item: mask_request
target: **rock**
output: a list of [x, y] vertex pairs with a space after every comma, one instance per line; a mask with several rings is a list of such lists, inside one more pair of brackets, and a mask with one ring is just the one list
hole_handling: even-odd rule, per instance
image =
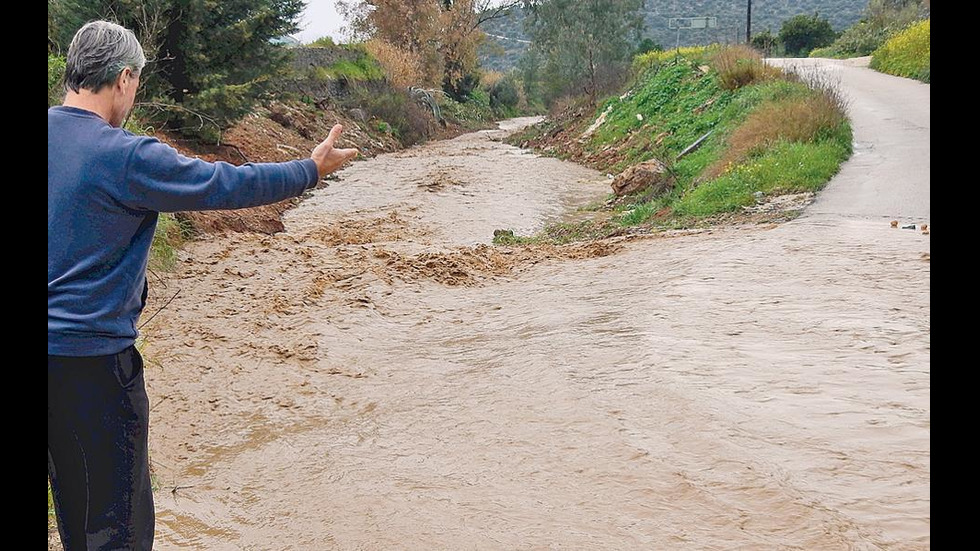
[[654, 158], [628, 168], [613, 179], [611, 186], [614, 193], [618, 196], [622, 196], [649, 189], [652, 193], [652, 197], [660, 196], [668, 192], [673, 188], [675, 180], [664, 164]]
[[363, 123], [367, 121], [368, 119], [366, 112], [363, 109], [356, 108], [348, 110], [348, 113], [352, 119]]

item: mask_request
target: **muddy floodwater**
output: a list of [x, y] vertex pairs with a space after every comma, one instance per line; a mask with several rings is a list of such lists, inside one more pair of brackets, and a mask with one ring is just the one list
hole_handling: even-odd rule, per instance
[[930, 272], [928, 235], [890, 228], [887, 220], [807, 214], [783, 225], [747, 226], [557, 247], [510, 248], [490, 246], [496, 228], [527, 234], [607, 195], [607, 175], [500, 143], [504, 132], [530, 122], [522, 119], [506, 126], [355, 163], [285, 216], [286, 231], [272, 236], [242, 234], [208, 237], [187, 246], [177, 272], [152, 276], [147, 318], [177, 292], [177, 297], [144, 328], [151, 413], [150, 449], [156, 481], [157, 549], [259, 550], [488, 549], [928, 549], [930, 545]]

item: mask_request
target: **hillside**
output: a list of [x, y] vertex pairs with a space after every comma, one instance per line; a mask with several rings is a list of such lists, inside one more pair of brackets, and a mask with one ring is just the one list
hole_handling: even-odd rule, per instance
[[[648, 37], [666, 48], [674, 47], [679, 42], [681, 46], [700, 45], [712, 43], [730, 43], [744, 40], [747, 1], [713, 0], [647, 0], [645, 10], [646, 30], [643, 37]], [[783, 22], [797, 15], [816, 12], [828, 19], [835, 30], [840, 31], [858, 21], [868, 4], [868, 0], [753, 0], [752, 5], [752, 24], [753, 34], [767, 29], [776, 34]], [[528, 38], [523, 28], [524, 16], [522, 10], [514, 10], [510, 16], [489, 21], [481, 28], [489, 35], [489, 44], [483, 49], [482, 62], [486, 68], [502, 71], [512, 68], [526, 49]], [[713, 16], [717, 18], [718, 28], [676, 32], [668, 26], [669, 18]]]
[[765, 65], [758, 53], [744, 45], [726, 48], [686, 48], [678, 58], [670, 52], [647, 54], [638, 58], [647, 65], [630, 88], [593, 107], [585, 101], [570, 105], [541, 123], [509, 138], [509, 143], [562, 159], [575, 161], [614, 176], [609, 183], [615, 195], [594, 210], [608, 212], [578, 226], [547, 228], [542, 236], [511, 236], [515, 239], [572, 240], [634, 231], [629, 227], [646, 224], [659, 229], [738, 221], [768, 222], [792, 218], [834, 174], [851, 153], [852, 133], [837, 89], [820, 83], [809, 86], [797, 76]]

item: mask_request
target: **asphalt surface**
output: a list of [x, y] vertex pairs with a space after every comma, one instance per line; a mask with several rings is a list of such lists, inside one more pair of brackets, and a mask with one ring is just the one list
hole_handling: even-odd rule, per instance
[[806, 216], [815, 217], [837, 216], [867, 218], [889, 218], [904, 221], [929, 223], [930, 213], [930, 86], [911, 79], [892, 76], [867, 68], [870, 57], [845, 60], [819, 59], [770, 59], [771, 63], [788, 69], [793, 68], [803, 75], [816, 75], [838, 84], [847, 102], [854, 135], [854, 155], [821, 193], [816, 202], [807, 209]]

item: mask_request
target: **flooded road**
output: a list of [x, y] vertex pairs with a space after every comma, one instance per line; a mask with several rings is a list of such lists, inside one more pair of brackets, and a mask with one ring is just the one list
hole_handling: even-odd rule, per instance
[[157, 489], [157, 549], [928, 549], [930, 545], [930, 289], [929, 236], [893, 228], [879, 216], [804, 216], [780, 226], [754, 226], [556, 247], [489, 247], [495, 228], [530, 233], [578, 206], [604, 198], [609, 183], [601, 173], [503, 145], [497, 131], [475, 133], [355, 164], [287, 215], [283, 234], [212, 237], [188, 245], [179, 271], [151, 281], [150, 315], [179, 290], [179, 296], [146, 327], [147, 384], [152, 406], [150, 447]]

